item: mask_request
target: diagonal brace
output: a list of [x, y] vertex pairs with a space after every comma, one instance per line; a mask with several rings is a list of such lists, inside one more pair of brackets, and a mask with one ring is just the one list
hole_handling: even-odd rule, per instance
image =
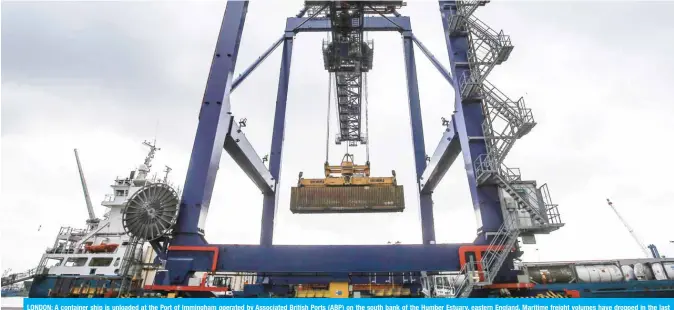
[[274, 42], [272, 46], [265, 51], [254, 63], [243, 72], [233, 81], [232, 86], [230, 92], [235, 90], [240, 83], [244, 81], [247, 77], [249, 75], [271, 54], [284, 40], [284, 35], [278, 39], [278, 40]]
[[263, 194], [273, 194], [275, 187], [275, 180], [258, 155], [250, 142], [242, 131], [239, 125], [233, 120], [234, 116], [231, 116], [230, 123], [230, 127], [225, 140], [224, 149], [231, 155], [234, 160], [240, 167], [251, 179]]
[[452, 119], [447, 126], [447, 128], [432, 157], [421, 177], [420, 184], [420, 192], [423, 194], [430, 194], [440, 182], [453, 163], [461, 152], [461, 147], [456, 130], [454, 116], [452, 116]]
[[421, 50], [424, 54], [449, 83], [454, 88], [454, 82], [449, 72], [434, 56], [418, 39], [417, 37], [412, 34], [411, 37], [413, 41]]

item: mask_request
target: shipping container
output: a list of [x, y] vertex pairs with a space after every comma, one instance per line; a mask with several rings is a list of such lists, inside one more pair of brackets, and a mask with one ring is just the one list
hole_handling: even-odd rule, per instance
[[403, 186], [346, 186], [344, 187], [293, 187], [291, 190], [291, 212], [296, 213], [365, 213], [388, 212], [402, 212], [405, 206], [404, 201]]

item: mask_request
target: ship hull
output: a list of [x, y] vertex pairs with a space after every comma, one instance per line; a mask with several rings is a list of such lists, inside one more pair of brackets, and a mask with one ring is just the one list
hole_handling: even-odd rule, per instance
[[[651, 280], [649, 281], [636, 281], [605, 283], [565, 283], [541, 285], [537, 283], [533, 288], [519, 289], [510, 289], [510, 297], [515, 298], [553, 298], [557, 297], [572, 298], [670, 298], [674, 297], [674, 280]], [[470, 297], [491, 297], [502, 298], [507, 296], [501, 296], [497, 290], [476, 290]]]
[[116, 297], [123, 279], [121, 276], [97, 276], [75, 275], [49, 275], [37, 277], [34, 279], [27, 297], [32, 298], [67, 297], [71, 298], [82, 297]]

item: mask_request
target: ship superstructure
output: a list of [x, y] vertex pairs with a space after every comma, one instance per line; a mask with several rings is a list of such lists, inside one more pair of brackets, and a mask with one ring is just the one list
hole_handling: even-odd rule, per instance
[[[149, 190], [158, 186], [172, 189], [174, 203], [176, 204], [179, 190], [169, 183], [167, 176], [171, 169], [167, 166], [163, 177], [150, 176], [152, 164], [155, 154], [159, 149], [154, 142], [146, 141], [142, 143], [150, 149], [142, 164], [124, 177], [116, 177], [111, 186], [112, 192], [106, 195], [101, 204], [108, 209], [101, 219], [95, 217], [77, 150], [75, 154], [89, 215], [86, 221], [86, 228], [61, 227], [53, 243], [42, 256], [37, 268], [32, 269], [22, 278], [3, 278], [3, 286], [33, 277], [29, 297], [38, 297], [84, 295], [99, 296], [114, 296], [119, 294], [120, 287], [128, 290], [141, 284], [143, 267], [149, 263], [142, 261], [145, 240], [131, 235], [125, 230], [124, 221], [125, 210], [139, 201], [146, 201], [145, 206], [152, 210], [152, 202], [156, 200]], [[68, 288], [68, 292], [61, 292], [60, 287]]]

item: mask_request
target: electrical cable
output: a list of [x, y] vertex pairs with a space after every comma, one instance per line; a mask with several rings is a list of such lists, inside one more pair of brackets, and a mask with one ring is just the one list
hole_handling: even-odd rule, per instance
[[[366, 127], [365, 125], [366, 133], [366, 140], [365, 144], [366, 148], [366, 162], [369, 163], [369, 153], [370, 145], [369, 120], [369, 114], [368, 91], [368, 86], [367, 71], [363, 75], [363, 93], [365, 108], [365, 117]], [[367, 32], [365, 32], [365, 40], [367, 43], [368, 36]]]

